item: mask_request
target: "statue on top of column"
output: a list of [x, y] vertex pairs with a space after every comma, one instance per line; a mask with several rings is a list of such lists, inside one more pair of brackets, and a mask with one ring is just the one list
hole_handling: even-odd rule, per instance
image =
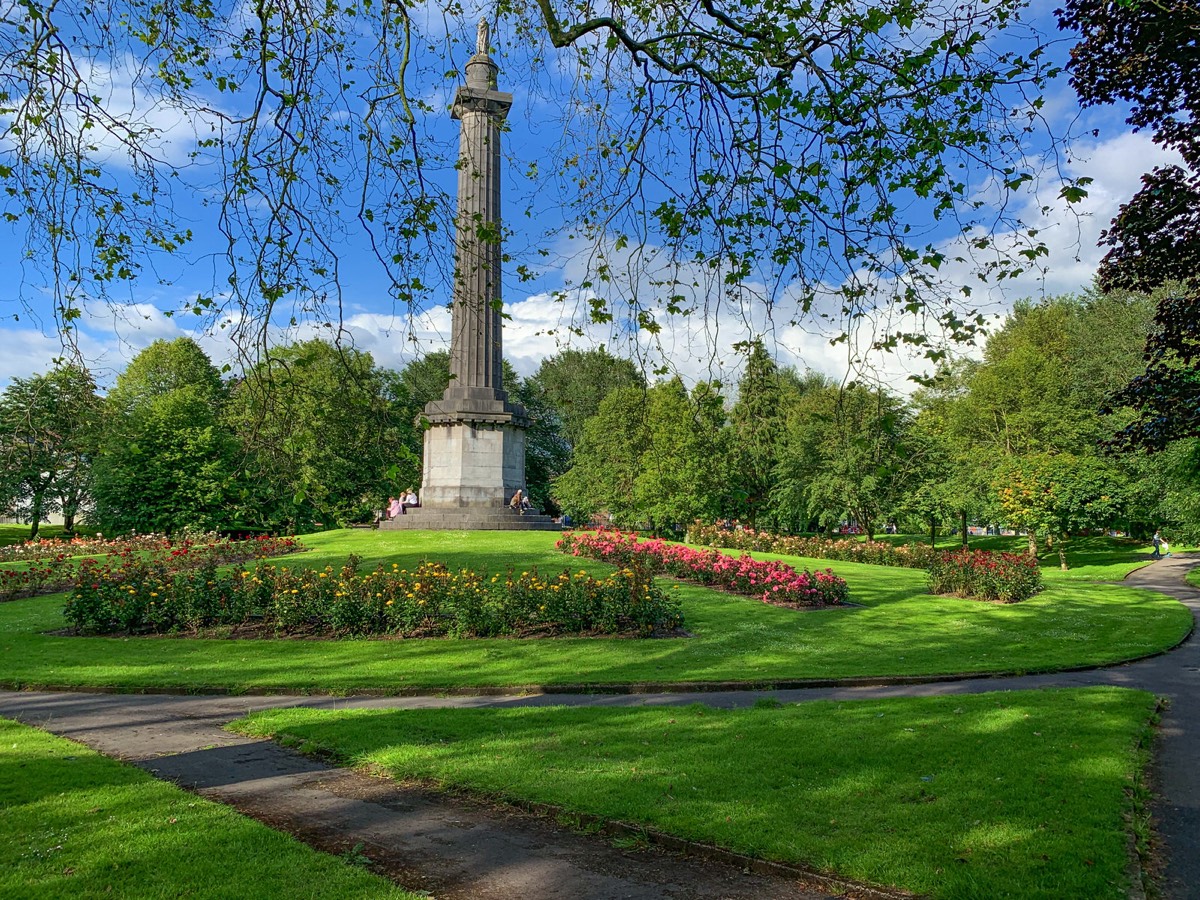
[[480, 19], [477, 28], [477, 54], [485, 56], [489, 54], [489, 27], [486, 19]]

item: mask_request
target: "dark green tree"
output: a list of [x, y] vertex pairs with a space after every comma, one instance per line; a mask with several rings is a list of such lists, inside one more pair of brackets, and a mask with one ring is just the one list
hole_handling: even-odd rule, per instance
[[420, 483], [420, 458], [410, 451], [414, 426], [399, 375], [375, 366], [370, 354], [314, 339], [273, 349], [233, 390], [227, 418], [242, 444], [242, 496], [238, 505], [239, 523], [269, 530], [305, 531], [318, 526], [367, 521], [395, 494]]
[[598, 412], [586, 422], [581, 440], [574, 450], [571, 468], [554, 481], [552, 489], [557, 504], [577, 522], [586, 522], [600, 514], [609, 516], [620, 526], [636, 526], [641, 518], [634, 495], [634, 487], [641, 469], [643, 456], [651, 442], [647, 414], [647, 390], [627, 386], [610, 392], [601, 403]]
[[174, 532], [191, 528], [226, 528], [233, 524], [232, 508], [237, 495], [237, 440], [222, 419], [228, 390], [203, 350], [190, 338], [180, 338], [173, 341], [155, 341], [132, 360], [106, 398], [103, 433], [95, 466], [96, 523], [106, 532]]
[[99, 430], [101, 405], [92, 377], [85, 368], [62, 364], [48, 373], [14, 379], [0, 397], [0, 498], [4, 506], [31, 523], [31, 539], [37, 536], [42, 519], [51, 511], [62, 511], [65, 531], [72, 532], [78, 512], [91, 499], [92, 459]]
[[759, 339], [745, 345], [747, 356], [746, 365], [738, 385], [738, 398], [731, 411], [732, 434], [730, 441], [730, 482], [727, 487], [730, 497], [729, 504], [738, 518], [745, 518], [752, 526], [770, 506], [771, 493], [775, 483], [778, 452], [784, 417], [779, 369]]
[[1129, 107], [1128, 124], [1151, 132], [1156, 142], [1181, 154], [1185, 166], [1164, 166], [1144, 175], [1141, 190], [1121, 208], [1101, 242], [1109, 248], [1099, 271], [1100, 288], [1149, 292], [1170, 283], [1177, 288], [1159, 300], [1154, 329], [1145, 346], [1145, 370], [1112, 395], [1109, 411], [1129, 407], [1137, 413], [1108, 443], [1113, 449], [1140, 448], [1159, 453], [1177, 439], [1200, 436], [1200, 187], [1200, 8], [1187, 0], [1146, 0], [1142, 2], [1112, 3], [1101, 0], [1069, 0], [1059, 14], [1062, 27], [1078, 31], [1081, 39], [1072, 52], [1071, 82], [1084, 105], [1122, 103]]
[[677, 535], [696, 519], [712, 521], [720, 511], [723, 492], [721, 478], [725, 471], [724, 460], [719, 450], [723, 414], [721, 398], [712, 385], [701, 383], [690, 396], [678, 377], [651, 387], [646, 398], [646, 442], [633, 483], [633, 503], [639, 523], [644, 522], [656, 533]]
[[640, 370], [631, 360], [613, 356], [602, 346], [591, 350], [565, 350], [543, 360], [537, 371], [530, 380], [539, 388], [547, 405], [555, 411], [562, 423], [562, 435], [571, 447], [577, 445], [582, 436], [585, 422], [596, 414], [604, 398], [615, 389], [625, 387], [646, 388], [645, 378]]

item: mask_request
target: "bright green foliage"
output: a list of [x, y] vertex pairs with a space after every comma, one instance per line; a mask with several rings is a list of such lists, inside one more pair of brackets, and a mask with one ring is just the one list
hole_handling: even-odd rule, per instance
[[669, 530], [680, 532], [696, 518], [710, 519], [719, 512], [722, 489], [722, 459], [719, 449], [723, 413], [718, 395], [707, 385], [698, 388], [694, 398], [689, 396], [681, 381], [677, 378], [651, 388], [646, 397], [646, 421], [648, 445], [642, 456], [633, 487], [633, 499], [639, 521], [646, 521], [652, 530]]
[[572, 468], [555, 481], [553, 488], [554, 497], [563, 510], [579, 522], [586, 522], [596, 513], [605, 512], [622, 524], [637, 522], [638, 512], [633, 496], [634, 484], [640, 472], [643, 455], [651, 446], [646, 412], [649, 391], [629, 386], [611, 391], [601, 403], [596, 415], [587, 420], [582, 437], [574, 452]]
[[852, 519], [870, 536], [880, 529], [885, 516], [901, 501], [911, 484], [918, 457], [908, 449], [909, 415], [903, 403], [885, 391], [854, 383], [845, 387], [824, 387], [807, 392], [788, 410], [787, 429], [779, 466], [780, 496], [800, 499], [808, 518], [824, 528]]
[[530, 380], [539, 389], [547, 404], [556, 411], [562, 423], [562, 433], [569, 446], [576, 447], [582, 439], [586, 421], [598, 412], [602, 401], [614, 390], [620, 388], [645, 388], [645, 377], [631, 360], [613, 356], [603, 346], [587, 350], [565, 350], [543, 360]]
[[269, 530], [304, 531], [316, 526], [368, 521], [386, 504], [388, 497], [420, 483], [419, 457], [408, 451], [415, 428], [404, 401], [406, 396], [394, 374], [375, 366], [370, 354], [315, 339], [272, 349], [266, 359], [250, 371], [233, 389], [226, 418], [242, 444], [237, 523]]
[[[556, 138], [530, 155], [525, 211], [549, 231], [530, 240], [547, 255], [565, 226], [587, 264], [576, 280], [583, 315], [655, 331], [656, 307], [691, 312], [692, 292], [639, 290], [625, 297], [610, 288], [618, 272], [659, 282], [672, 267], [695, 268], [715, 288], [748, 298], [747, 281], [778, 321], [807, 319], [818, 299], [836, 328], [848, 330], [874, 312], [881, 347], [906, 340], [929, 349], [929, 331], [970, 337], [985, 323], [956, 284], [1012, 276], [1049, 251], [1013, 214], [1042, 166], [1029, 155], [1043, 86], [1058, 72], [1024, 0], [732, 2], [701, 8], [636, 0], [601, 9], [545, 1], [502, 3], [491, 18], [505, 82], [526, 96], [565, 95], [539, 110]], [[213, 228], [220, 253], [199, 247], [214, 283], [183, 308], [213, 321], [236, 320], [233, 334], [247, 353], [263, 351], [273, 323], [339, 321], [347, 291], [344, 271], [361, 266], [366, 247], [399, 311], [449, 293], [453, 267], [443, 264], [454, 199], [441, 188], [457, 158], [428, 120], [446, 113], [435, 100], [462, 80], [459, 65], [473, 50], [471, 14], [449, 0], [431, 4], [428, 17], [362, 0], [307, 6], [264, 0], [248, 18], [233, 0], [163, 5], [155, 0], [65, 0], [19, 5], [3, 38], [1, 118], [12, 123], [0, 159], [9, 216], [28, 230], [29, 263], [44, 265], [61, 325], [70, 330], [84, 302], [188, 252], [194, 228]], [[166, 107], [197, 144], [162, 153], [163, 134], [112, 105], [105, 89], [77, 89], [95, 59], [137, 61], [110, 71], [150, 107]], [[968, 229], [973, 252], [957, 260], [967, 271], [952, 283], [942, 275], [946, 246]], [[194, 224], [173, 200], [174, 192], [203, 191], [213, 215]], [[922, 312], [934, 327], [885, 326]], [[1082, 180], [1060, 186], [1068, 201], [1086, 195]], [[1000, 192], [992, 204], [978, 200], [983, 187]]]
[[579, 522], [599, 512], [608, 513], [618, 525], [644, 527], [659, 531], [680, 531], [696, 518], [716, 516], [721, 508], [726, 463], [723, 401], [715, 385], [700, 383], [689, 396], [680, 379], [676, 378], [649, 388], [617, 388], [602, 401], [599, 413], [587, 421], [581, 442], [575, 449], [572, 468], [555, 482], [554, 491], [559, 504]]
[[157, 340], [133, 359], [107, 397], [103, 436], [95, 466], [96, 523], [105, 531], [173, 532], [190, 528], [203, 530], [231, 526], [230, 508], [234, 499], [233, 483], [237, 467], [237, 442], [222, 419], [228, 391], [203, 350], [188, 337], [169, 342]]
[[[923, 480], [958, 509], [960, 517], [1033, 529], [1050, 537], [1112, 527], [1151, 530], [1167, 511], [1163, 497], [1180, 495], [1166, 484], [1173, 468], [1132, 453], [1117, 458], [1104, 455], [1101, 445], [1129, 416], [1101, 417], [1098, 412], [1111, 392], [1129, 380], [1141, 364], [1141, 348], [1154, 306], [1148, 297], [1120, 293], [1051, 300], [1039, 305], [1018, 304], [1011, 319], [987, 343], [983, 360], [945, 373], [917, 396], [918, 430], [936, 443], [932, 458], [941, 457]], [[1044, 494], [1053, 481], [1053, 502], [1014, 501], [1001, 493], [1008, 486], [1022, 493]]]
[[729, 470], [731, 481], [727, 488], [729, 496], [728, 507], [753, 525], [768, 506], [779, 453], [779, 438], [784, 418], [779, 370], [759, 339], [748, 344], [746, 366], [738, 385], [738, 398], [732, 409]]
[[341, 900], [345, 897], [417, 900], [384, 879], [308, 847], [294, 839], [242, 815], [223, 804], [208, 801], [76, 743], [6, 720], [0, 720], [0, 834], [0, 896], [33, 900], [72, 897], [119, 897], [140, 900], [187, 896], [231, 900], [248, 897], [302, 897], [314, 900]]
[[233, 725], [240, 732], [329, 749], [346, 764], [515, 801], [554, 804], [565, 811], [636, 824], [761, 858], [797, 864], [934, 898], [1030, 898], [1092, 900], [1126, 898], [1131, 785], [1141, 785], [1155, 699], [1148, 693], [1111, 688], [1010, 692], [935, 698], [813, 703], [723, 711], [698, 704], [680, 708], [559, 708], [468, 710], [268, 710]]
[[31, 524], [30, 537], [37, 537], [43, 516], [52, 511], [62, 511], [66, 530], [70, 531], [81, 506], [91, 498], [91, 464], [99, 434], [101, 405], [90, 373], [78, 366], [62, 365], [45, 374], [13, 379], [0, 397], [0, 510], [13, 511]]

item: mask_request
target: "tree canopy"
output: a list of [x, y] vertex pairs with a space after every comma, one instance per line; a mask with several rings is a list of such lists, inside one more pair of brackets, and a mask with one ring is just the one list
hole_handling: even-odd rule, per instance
[[[755, 302], [790, 321], [823, 316], [845, 333], [862, 317], [880, 315], [876, 346], [930, 342], [929, 332], [969, 337], [984, 321], [964, 279], [946, 282], [938, 272], [948, 261], [993, 281], [1028, 265], [1047, 250], [1006, 199], [1032, 188], [1056, 136], [1042, 135], [1041, 93], [1058, 69], [1020, 0], [829, 0], [818, 4], [727, 0], [683, 6], [628, 0], [605, 6], [526, 0], [498, 5], [492, 21], [508, 82], [549, 101], [538, 107], [564, 135], [523, 172], [525, 212], [547, 224], [512, 270], [527, 278], [561, 258], [550, 251], [573, 246], [587, 264], [573, 284], [593, 318], [655, 330], [653, 307], [702, 313], [726, 299]], [[457, 84], [473, 31], [458, 4], [346, 3], [120, 0], [19, 0], [0, 25], [0, 169], [9, 221], [27, 229], [28, 265], [42, 268], [58, 322], [68, 333], [87, 305], [118, 295], [117, 284], [198, 263], [213, 277], [177, 309], [226, 325], [245, 354], [264, 356], [273, 324], [342, 320], [349, 248], [367, 246], [398, 310], [447, 299], [452, 266], [443, 250], [455, 211], [449, 194], [456, 154], [440, 97]], [[1085, 189], [1060, 179], [1063, 197], [1077, 200]]]

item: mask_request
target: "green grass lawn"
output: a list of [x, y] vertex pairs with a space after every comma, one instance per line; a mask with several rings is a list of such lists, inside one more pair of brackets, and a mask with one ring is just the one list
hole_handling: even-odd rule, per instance
[[[1150, 563], [1151, 544], [1135, 539], [1100, 536], [1080, 536], [1071, 538], [1062, 544], [1069, 569], [1062, 571], [1056, 546], [1047, 550], [1043, 541], [1039, 541], [1039, 561], [1045, 577], [1049, 579], [1079, 579], [1101, 581], [1121, 581], [1131, 572]], [[1019, 553], [1025, 553], [1028, 545], [1026, 536], [970, 536], [969, 547], [973, 549]], [[896, 544], [928, 544], [928, 535], [902, 534], [898, 535], [878, 535], [875, 540]], [[961, 536], [939, 534], [936, 547], [948, 550], [961, 548]]]
[[[830, 563], [850, 584], [853, 600], [864, 607], [798, 612], [690, 585], [679, 589], [690, 639], [454, 639], [307, 641], [52, 636], [42, 633], [63, 627], [62, 595], [0, 603], [0, 684], [11, 686], [89, 686], [122, 689], [348, 692], [367, 689], [394, 692], [472, 687], [727, 681], [768, 684], [785, 680], [987, 672], [1031, 672], [1110, 663], [1166, 649], [1183, 638], [1192, 624], [1189, 610], [1171, 598], [1121, 586], [1076, 582], [1051, 584], [1042, 594], [1021, 604], [1002, 606], [924, 594], [924, 572], [848, 563]], [[338, 565], [353, 551], [369, 561], [412, 563], [424, 557], [493, 572], [517, 568], [609, 570], [604, 564], [564, 557], [553, 549], [554, 534], [498, 532], [376, 532], [355, 529], [305, 536], [313, 552], [287, 557], [286, 565]], [[792, 564], [824, 567], [824, 562], [784, 558]]]
[[0, 718], [0, 896], [25, 899], [102, 897], [139, 898], [193, 897], [242, 899], [247, 897], [416, 899], [388, 882], [335, 857], [319, 853], [224, 806], [198, 798], [130, 766], [109, 759], [75, 743]]
[[[0, 546], [6, 546], [12, 544], [23, 542], [29, 539], [30, 526], [22, 524], [0, 524]], [[58, 538], [62, 537], [63, 529], [61, 525], [42, 525], [39, 529], [39, 539], [45, 539]], [[83, 527], [76, 527], [75, 534], [82, 536], [91, 536], [95, 534], [94, 529]]]
[[1200, 567], [1197, 567], [1188, 572], [1186, 576], [1186, 579], [1188, 583], [1195, 587], [1200, 588]]
[[507, 800], [552, 804], [566, 811], [639, 825], [763, 858], [808, 866], [854, 879], [945, 898], [1124, 898], [1131, 796], [1142, 797], [1143, 743], [1156, 702], [1145, 692], [1098, 688], [879, 701], [825, 702], [732, 711], [704, 708], [563, 708], [405, 711], [284, 709], [257, 714], [230, 727], [331, 753], [346, 764]]

